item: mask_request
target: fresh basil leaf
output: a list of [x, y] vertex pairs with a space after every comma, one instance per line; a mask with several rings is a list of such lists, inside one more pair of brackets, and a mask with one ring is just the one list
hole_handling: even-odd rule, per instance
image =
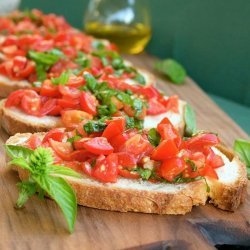
[[120, 57], [116, 57], [118, 58], [114, 58], [112, 61], [112, 66], [115, 70], [119, 70], [124, 68], [124, 62], [122, 58]]
[[185, 137], [189, 137], [193, 136], [196, 132], [197, 129], [196, 124], [196, 116], [194, 111], [190, 105], [188, 104], [185, 105], [184, 116], [185, 126], [184, 135]]
[[32, 196], [36, 193], [37, 189], [37, 188], [35, 183], [30, 181], [25, 181], [17, 183], [17, 185], [19, 189], [19, 195], [18, 199], [16, 203], [16, 207], [19, 208], [23, 207], [23, 206], [31, 196]]
[[149, 141], [153, 146], [157, 147], [159, 145], [161, 137], [160, 136], [160, 135], [155, 128], [151, 128], [148, 133], [148, 137]]
[[23, 159], [28, 160], [30, 156], [33, 152], [31, 149], [25, 147], [14, 145], [5, 145], [5, 148], [8, 156], [13, 159], [18, 158], [25, 158]]
[[47, 77], [47, 72], [48, 68], [47, 65], [42, 64], [40, 63], [36, 63], [36, 72], [38, 81], [43, 82]]
[[64, 71], [59, 77], [55, 78], [52, 77], [51, 80], [52, 84], [57, 85], [65, 85], [69, 80], [70, 73], [68, 71]]
[[69, 229], [70, 232], [72, 233], [74, 229], [75, 219], [76, 221], [77, 208], [77, 204], [76, 197], [75, 193], [71, 187], [64, 179], [60, 177], [56, 177], [47, 175], [48, 176], [33, 177], [34, 179], [42, 189], [46, 191], [53, 200], [55, 200], [61, 209], [67, 222]]
[[128, 129], [131, 128], [136, 128], [140, 130], [143, 129], [143, 124], [144, 124], [143, 120], [140, 120], [133, 117], [125, 116], [126, 122], [126, 126]]
[[86, 85], [89, 90], [93, 93], [94, 93], [98, 85], [98, 83], [94, 77], [90, 74], [89, 73], [85, 73], [84, 76], [84, 77], [86, 81]]
[[141, 74], [139, 73], [138, 72], [134, 78], [134, 80], [136, 80], [139, 84], [143, 85], [147, 84], [146, 83], [145, 77]]
[[34, 61], [39, 64], [43, 64], [51, 66], [55, 64], [60, 58], [60, 56], [58, 54], [46, 52], [38, 52], [30, 50], [29, 52], [28, 50], [28, 57]]
[[72, 143], [82, 138], [80, 135], [76, 135], [72, 137], [67, 139], [67, 143], [68, 142]]
[[183, 67], [183, 66], [179, 64], [179, 63], [172, 59], [166, 59], [162, 61], [160, 61], [155, 63], [155, 69], [167, 76], [173, 83], [179, 84], [183, 84], [186, 76], [186, 71]]
[[245, 140], [241, 139], [236, 139], [234, 143], [234, 151], [238, 153], [240, 157], [241, 160], [246, 164], [247, 170], [248, 179], [250, 179], [250, 141]]
[[132, 103], [131, 97], [130, 95], [125, 93], [125, 92], [120, 91], [120, 92], [117, 93], [116, 96], [119, 100], [126, 104], [131, 105]]
[[77, 172], [70, 168], [66, 166], [52, 165], [51, 164], [48, 168], [48, 173], [50, 174], [54, 174], [68, 176], [77, 178], [81, 178], [81, 175], [77, 173]]
[[98, 116], [100, 117], [104, 116], [108, 116], [111, 115], [111, 111], [109, 109], [107, 105], [99, 105], [97, 108]]
[[136, 111], [135, 116], [137, 119], [138, 117], [141, 113], [143, 108], [143, 104], [142, 100], [138, 99], [140, 98], [136, 98], [133, 100], [132, 107], [132, 108]]
[[12, 160], [7, 164], [10, 164], [14, 166], [18, 166], [22, 168], [32, 172], [32, 170], [29, 165], [29, 161], [28, 163], [24, 158], [16, 158]]

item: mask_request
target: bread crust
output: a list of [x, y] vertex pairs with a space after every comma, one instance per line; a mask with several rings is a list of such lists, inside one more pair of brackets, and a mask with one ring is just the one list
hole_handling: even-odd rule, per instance
[[[31, 84], [29, 82], [23, 81], [12, 81], [7, 78], [8, 77], [2, 76], [0, 73], [0, 98], [4, 98], [8, 96], [14, 91], [18, 90], [19, 89], [26, 89], [31, 87]], [[9, 81], [13, 82], [10, 85]]]
[[[67, 178], [66, 179], [76, 192], [78, 205], [81, 205], [95, 208], [115, 211], [126, 212], [130, 211], [137, 212], [163, 214], [184, 214], [191, 211], [193, 206], [204, 205], [209, 198], [211, 203], [223, 210], [234, 211], [244, 200], [246, 196], [247, 184], [247, 178], [245, 165], [235, 156], [238, 165], [239, 177], [237, 180], [230, 184], [226, 184], [219, 181], [220, 180], [209, 179], [210, 192], [207, 194], [205, 181], [201, 180], [185, 184], [175, 184], [180, 186], [177, 192], [165, 192], [153, 190], [140, 190], [132, 187], [118, 188], [111, 184], [106, 185], [94, 181], [91, 183], [83, 180], [89, 178], [84, 175], [83, 179]], [[18, 145], [22, 140], [22, 143], [30, 137], [32, 133], [28, 133], [24, 134], [18, 134], [9, 138], [6, 143], [7, 144]], [[19, 176], [21, 180], [28, 178], [28, 172], [18, 167], [13, 168], [18, 171]], [[37, 134], [42, 138], [44, 133]]]

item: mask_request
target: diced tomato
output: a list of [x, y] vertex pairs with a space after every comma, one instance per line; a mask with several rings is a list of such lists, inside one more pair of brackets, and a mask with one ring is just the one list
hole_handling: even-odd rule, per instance
[[41, 96], [55, 97], [59, 97], [61, 95], [58, 89], [58, 87], [53, 85], [51, 81], [51, 80], [48, 79], [44, 81], [41, 88], [40, 93]]
[[70, 155], [70, 159], [74, 161], [78, 161], [83, 162], [89, 159], [94, 157], [95, 155], [92, 154], [86, 150], [82, 149], [84, 150], [77, 150], [73, 151]]
[[81, 94], [80, 90], [76, 89], [78, 88], [73, 88], [63, 85], [59, 85], [58, 90], [59, 88], [59, 91], [62, 95], [73, 99], [78, 98], [79, 98]]
[[90, 114], [95, 115], [96, 115], [97, 111], [97, 101], [95, 97], [95, 96], [90, 93], [86, 92], [83, 91], [80, 95], [80, 103], [82, 110]]
[[41, 142], [42, 143], [40, 138], [35, 134], [31, 135], [27, 142], [27, 146], [31, 149], [34, 150], [38, 147], [41, 146]]
[[122, 166], [123, 167], [132, 168], [130, 167], [135, 167], [136, 163], [137, 163], [136, 159], [133, 155], [126, 152], [118, 152], [120, 153], [116, 153], [116, 154], [118, 158], [118, 165]]
[[150, 143], [149, 141], [142, 137], [142, 135], [138, 134], [136, 134], [126, 141], [124, 147], [122, 151], [131, 154], [141, 157], [151, 153], [153, 151], [153, 147]]
[[136, 172], [130, 171], [121, 167], [118, 167], [118, 175], [119, 175], [125, 178], [132, 179], [139, 179], [140, 177], [140, 175]]
[[38, 116], [41, 106], [41, 99], [40, 97], [35, 91], [31, 90], [25, 90], [24, 95], [22, 98], [21, 102], [21, 106], [22, 110], [28, 114]]
[[61, 118], [64, 125], [65, 126], [69, 128], [76, 128], [78, 125], [80, 123], [84, 120], [91, 120], [93, 118], [92, 115], [89, 114], [83, 111], [75, 110], [65, 110], [67, 111], [63, 111], [62, 114]]
[[40, 110], [40, 116], [43, 116], [51, 114], [53, 112], [54, 115], [56, 115], [55, 113], [55, 109], [57, 106], [57, 100], [55, 99], [48, 99], [42, 106]]
[[81, 138], [81, 139], [74, 141], [73, 145], [74, 143], [74, 148], [78, 150], [83, 149], [85, 149], [84, 143], [88, 140], [90, 139], [88, 138]]
[[224, 164], [224, 162], [221, 156], [215, 154], [213, 150], [210, 148], [207, 149], [209, 152], [206, 159], [206, 163], [212, 167], [215, 168], [222, 167]]
[[185, 167], [185, 163], [183, 159], [176, 157], [163, 161], [163, 162], [160, 166], [159, 171], [159, 175], [168, 181], [172, 182], [174, 178], [182, 172], [184, 171]]
[[25, 92], [25, 90], [19, 90], [12, 92], [8, 97], [5, 103], [5, 105], [6, 107], [17, 106], [20, 104]]
[[204, 148], [209, 146], [213, 146], [219, 143], [220, 141], [218, 137], [214, 134], [209, 134], [209, 133], [207, 134], [200, 134], [194, 137], [193, 137], [186, 141], [186, 146], [187, 144], [188, 149], [193, 150], [200, 151], [204, 150]]
[[27, 64], [28, 61], [26, 57], [20, 56], [16, 56], [15, 58], [14, 56], [13, 63], [13, 70], [14, 72], [18, 72], [24, 69]]
[[50, 138], [49, 141], [50, 145], [55, 152], [60, 158], [64, 160], [69, 161], [71, 160], [71, 153], [73, 152], [73, 148], [70, 142], [59, 142], [54, 140]]
[[75, 88], [77, 88], [83, 85], [84, 85], [85, 81], [85, 79], [81, 76], [79, 76], [71, 75], [67, 84], [69, 86]]
[[98, 157], [96, 164], [92, 170], [92, 176], [98, 180], [102, 182], [109, 182], [114, 183], [117, 181], [118, 173], [117, 167], [118, 165], [117, 158], [116, 154], [111, 154], [106, 157], [106, 158], [102, 156]]
[[79, 106], [79, 100], [77, 99], [67, 98], [63, 97], [65, 98], [57, 99], [58, 106], [59, 105], [61, 107], [63, 108], [61, 109], [77, 109]]
[[148, 99], [157, 98], [157, 99], [161, 97], [161, 96], [160, 92], [153, 86], [152, 85], [145, 87], [141, 87], [139, 91], [138, 92], [143, 95]]
[[202, 173], [201, 175], [209, 177], [214, 179], [218, 179], [218, 176], [214, 168], [207, 164], [204, 169], [203, 171], [203, 175]]
[[179, 111], [179, 99], [177, 95], [172, 95], [174, 96], [170, 96], [167, 100], [166, 104], [165, 105], [167, 111], [171, 110], [172, 111], [176, 113], [180, 112]]
[[155, 98], [151, 98], [150, 100], [149, 98], [148, 105], [147, 114], [150, 115], [158, 115], [166, 112], [167, 111], [163, 104], [162, 104]]
[[92, 176], [92, 167], [90, 163], [91, 162], [86, 161], [82, 163], [82, 168], [83, 172], [89, 176]]
[[50, 140], [48, 139], [53, 139], [55, 141], [62, 142], [63, 139], [65, 135], [65, 128], [56, 128], [51, 130], [47, 133], [46, 134], [44, 138], [43, 137], [42, 143], [44, 143], [48, 141]]
[[114, 137], [121, 134], [124, 131], [126, 124], [125, 118], [121, 117], [119, 117], [119, 118], [108, 121], [108, 125], [103, 132], [102, 136], [107, 138], [109, 140]]
[[111, 138], [112, 139], [109, 139], [110, 144], [113, 146], [115, 152], [119, 151], [124, 145], [125, 143], [128, 139], [129, 138], [127, 134], [123, 133], [124, 134], [121, 134]]
[[33, 72], [34, 74], [35, 68], [35, 63], [32, 61], [28, 61], [24, 69], [20, 70], [21, 71], [17, 73], [19, 74], [16, 73], [15, 77], [18, 78], [24, 79], [31, 75]]
[[84, 142], [84, 145], [85, 149], [94, 154], [99, 155], [107, 155], [111, 154], [114, 150], [114, 149], [109, 143], [105, 137], [94, 137]]
[[169, 158], [171, 158], [177, 155], [179, 151], [174, 140], [170, 140], [172, 139], [168, 140], [163, 140], [154, 150], [151, 157], [154, 160], [161, 160], [159, 161], [165, 160]]

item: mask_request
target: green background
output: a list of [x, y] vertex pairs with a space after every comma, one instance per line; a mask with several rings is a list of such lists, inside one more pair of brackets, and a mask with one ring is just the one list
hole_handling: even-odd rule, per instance
[[[207, 92], [212, 94], [211, 97], [237, 122], [250, 134], [250, 31], [249, 27], [250, 21], [250, 1], [246, 0], [211, 0], [207, 1], [195, 0], [148, 0], [152, 18], [153, 37], [147, 49], [151, 53], [163, 58], [170, 57], [175, 58], [184, 65], [187, 70], [189, 75]], [[28, 8], [37, 8], [47, 12], [53, 12], [59, 14], [64, 15], [69, 22], [76, 27], [82, 28], [84, 10], [86, 10], [88, 0], [22, 0], [21, 9]]]

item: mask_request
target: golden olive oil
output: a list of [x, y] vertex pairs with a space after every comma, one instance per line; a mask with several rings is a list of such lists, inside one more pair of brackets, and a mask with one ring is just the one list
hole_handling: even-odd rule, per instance
[[133, 26], [121, 24], [105, 24], [98, 22], [89, 22], [85, 24], [85, 29], [86, 33], [90, 34], [98, 38], [104, 38], [109, 40], [117, 45], [120, 51], [124, 53], [135, 54], [142, 52], [147, 44], [151, 37], [151, 29], [150, 27], [140, 23], [134, 24]]

